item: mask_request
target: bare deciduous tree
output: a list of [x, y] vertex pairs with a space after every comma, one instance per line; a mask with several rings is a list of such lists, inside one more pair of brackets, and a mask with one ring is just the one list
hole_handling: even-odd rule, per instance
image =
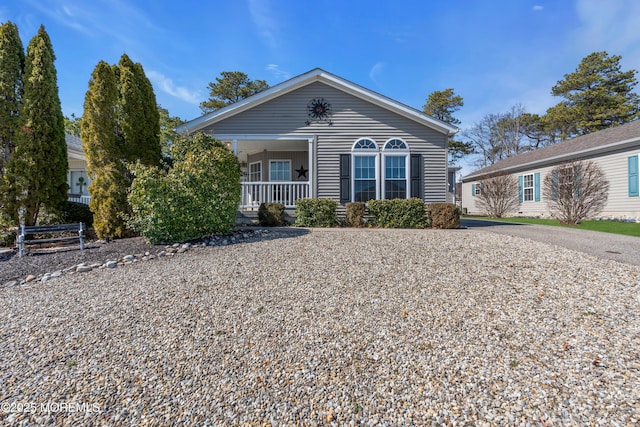
[[544, 178], [543, 197], [552, 215], [565, 224], [579, 224], [582, 220], [596, 215], [602, 211], [608, 199], [609, 183], [604, 173], [595, 162], [588, 161], [574, 161], [557, 166]]
[[482, 180], [477, 184], [480, 188], [476, 204], [479, 207], [485, 212], [487, 216], [498, 218], [505, 216], [507, 213], [517, 211], [520, 205], [518, 193], [518, 182], [515, 176], [507, 174], [497, 174]]

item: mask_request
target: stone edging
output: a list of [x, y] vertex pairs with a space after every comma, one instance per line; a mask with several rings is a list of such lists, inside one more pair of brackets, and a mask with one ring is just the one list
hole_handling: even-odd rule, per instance
[[116, 260], [108, 260], [103, 263], [82, 263], [70, 266], [66, 268], [38, 275], [27, 275], [23, 280], [13, 280], [4, 284], [0, 287], [12, 287], [32, 282], [45, 282], [69, 274], [82, 273], [91, 271], [95, 269], [114, 269], [118, 267], [122, 267], [140, 262], [144, 262], [159, 258], [170, 257], [187, 252], [191, 250], [208, 246], [226, 246], [232, 244], [254, 241], [258, 240], [271, 231], [265, 229], [257, 229], [253, 230], [240, 230], [228, 235], [207, 237], [192, 243], [176, 243], [172, 245], [168, 245], [154, 254], [148, 251], [142, 254], [128, 254], [123, 256]]

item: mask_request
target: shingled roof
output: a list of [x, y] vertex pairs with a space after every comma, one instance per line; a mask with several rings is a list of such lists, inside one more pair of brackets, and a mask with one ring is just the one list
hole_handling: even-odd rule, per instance
[[615, 149], [636, 145], [640, 148], [640, 119], [629, 123], [578, 137], [539, 149], [520, 154], [500, 161], [494, 164], [478, 170], [462, 178], [463, 182], [481, 179], [491, 174], [499, 172], [515, 172], [554, 163], [583, 158], [590, 155], [611, 151]]

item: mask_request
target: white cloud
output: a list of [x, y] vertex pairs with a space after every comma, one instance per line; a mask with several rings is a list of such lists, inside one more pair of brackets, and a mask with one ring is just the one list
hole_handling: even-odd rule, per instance
[[534, 5], [532, 8], [533, 11], [541, 11], [545, 8], [543, 6], [539, 5]]
[[276, 36], [278, 29], [278, 24], [271, 12], [270, 2], [266, 0], [248, 0], [249, 10], [253, 21], [259, 33], [263, 38], [266, 45], [272, 49], [277, 47], [277, 41]]
[[270, 71], [275, 77], [276, 79], [281, 80], [288, 80], [291, 76], [289, 72], [280, 69], [278, 65], [276, 64], [269, 64], [266, 66], [266, 70]]
[[199, 105], [201, 97], [199, 91], [191, 91], [187, 88], [175, 85], [174, 81], [161, 73], [149, 69], [146, 73], [151, 81], [155, 83], [159, 89], [166, 93], [190, 104]]
[[384, 62], [377, 62], [371, 69], [369, 73], [369, 77], [374, 83], [379, 84], [378, 80], [382, 73], [383, 69], [385, 65]]

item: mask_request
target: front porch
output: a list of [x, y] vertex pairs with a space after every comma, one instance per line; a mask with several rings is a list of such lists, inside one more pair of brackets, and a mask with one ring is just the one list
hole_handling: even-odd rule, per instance
[[282, 203], [286, 209], [293, 209], [297, 199], [314, 197], [313, 191], [314, 171], [313, 151], [315, 138], [313, 135], [214, 135], [214, 137], [224, 142], [234, 153], [237, 157], [242, 169], [241, 185], [242, 189], [239, 209], [247, 211], [257, 210], [261, 203]]

